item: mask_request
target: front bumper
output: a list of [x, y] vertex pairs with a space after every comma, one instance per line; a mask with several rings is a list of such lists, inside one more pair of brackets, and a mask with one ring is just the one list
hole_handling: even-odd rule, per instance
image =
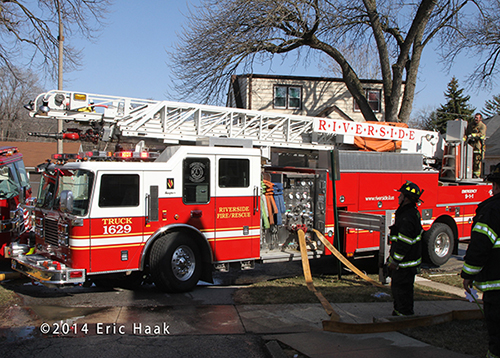
[[22, 255], [12, 258], [11, 265], [12, 269], [25, 275], [36, 281], [48, 286], [62, 286], [70, 284], [79, 284], [85, 282], [85, 269], [72, 269], [59, 262], [47, 259], [47, 258], [41, 255]]

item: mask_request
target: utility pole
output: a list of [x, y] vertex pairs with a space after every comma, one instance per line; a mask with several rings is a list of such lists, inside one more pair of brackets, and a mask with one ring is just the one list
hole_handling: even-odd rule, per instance
[[[57, 3], [58, 20], [59, 26], [59, 32], [58, 39], [59, 43], [58, 64], [58, 91], [63, 89], [63, 43], [64, 42], [63, 29], [62, 14], [60, 0], [58, 0]], [[63, 139], [57, 139], [57, 151], [58, 155], [63, 153]], [[58, 118], [57, 123], [57, 132], [62, 134], [63, 128], [63, 120]]]

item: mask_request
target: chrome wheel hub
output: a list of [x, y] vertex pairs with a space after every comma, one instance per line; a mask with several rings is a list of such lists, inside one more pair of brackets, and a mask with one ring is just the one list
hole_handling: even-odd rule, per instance
[[181, 245], [174, 252], [172, 258], [171, 265], [174, 275], [177, 279], [181, 281], [185, 281], [189, 280], [192, 276], [194, 272], [195, 268], [195, 258], [194, 253], [189, 246]]
[[451, 248], [451, 241], [449, 236], [445, 233], [440, 233], [437, 237], [435, 241], [434, 250], [435, 254], [440, 257], [445, 257], [449, 252]]

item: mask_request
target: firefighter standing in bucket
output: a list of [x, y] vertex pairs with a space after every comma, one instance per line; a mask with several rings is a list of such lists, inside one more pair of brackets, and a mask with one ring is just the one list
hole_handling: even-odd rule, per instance
[[467, 249], [461, 274], [465, 290], [469, 293], [473, 285], [483, 292], [484, 313], [489, 337], [489, 347], [487, 357], [500, 357], [500, 237], [500, 163], [495, 166], [493, 172], [485, 178], [493, 184], [492, 190], [493, 196], [485, 200], [478, 205], [471, 229], [471, 239]]
[[487, 129], [486, 125], [482, 121], [482, 116], [480, 113], [476, 113], [472, 122], [467, 126], [466, 133], [466, 137], [467, 143], [473, 147], [473, 178], [481, 178], [481, 165], [484, 158], [485, 148], [486, 133]]
[[416, 204], [420, 202], [420, 197], [423, 192], [417, 185], [408, 181], [399, 188], [399, 206], [395, 213], [395, 223], [390, 228], [390, 240], [391, 244], [390, 253], [387, 264], [391, 278], [391, 289], [394, 302], [394, 309], [392, 314], [395, 316], [405, 316], [414, 314], [414, 281], [417, 270], [421, 263], [421, 237], [422, 233], [421, 218]]

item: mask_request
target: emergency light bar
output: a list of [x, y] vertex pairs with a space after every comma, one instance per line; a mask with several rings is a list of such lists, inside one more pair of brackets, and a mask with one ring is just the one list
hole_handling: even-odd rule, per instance
[[120, 151], [115, 153], [103, 151], [90, 151], [88, 152], [81, 152], [77, 154], [53, 154], [52, 159], [65, 162], [69, 160], [85, 161], [94, 160], [154, 160], [159, 157], [159, 152], [150, 152], [144, 151], [140, 152], [128, 151]]
[[138, 159], [145, 160], [153, 160], [159, 157], [159, 153], [155, 152], [149, 152], [141, 151], [143, 152], [125, 151], [121, 151], [119, 152], [114, 153], [114, 157], [119, 159], [128, 160], [134, 160]]
[[75, 160], [81, 160], [82, 158], [83, 157], [79, 154], [70, 154], [64, 153], [62, 154], [53, 154], [51, 157], [52, 159], [60, 161], [67, 161], [72, 159]]
[[18, 153], [19, 151], [17, 147], [0, 147], [0, 155], [4, 155], [9, 156]]

